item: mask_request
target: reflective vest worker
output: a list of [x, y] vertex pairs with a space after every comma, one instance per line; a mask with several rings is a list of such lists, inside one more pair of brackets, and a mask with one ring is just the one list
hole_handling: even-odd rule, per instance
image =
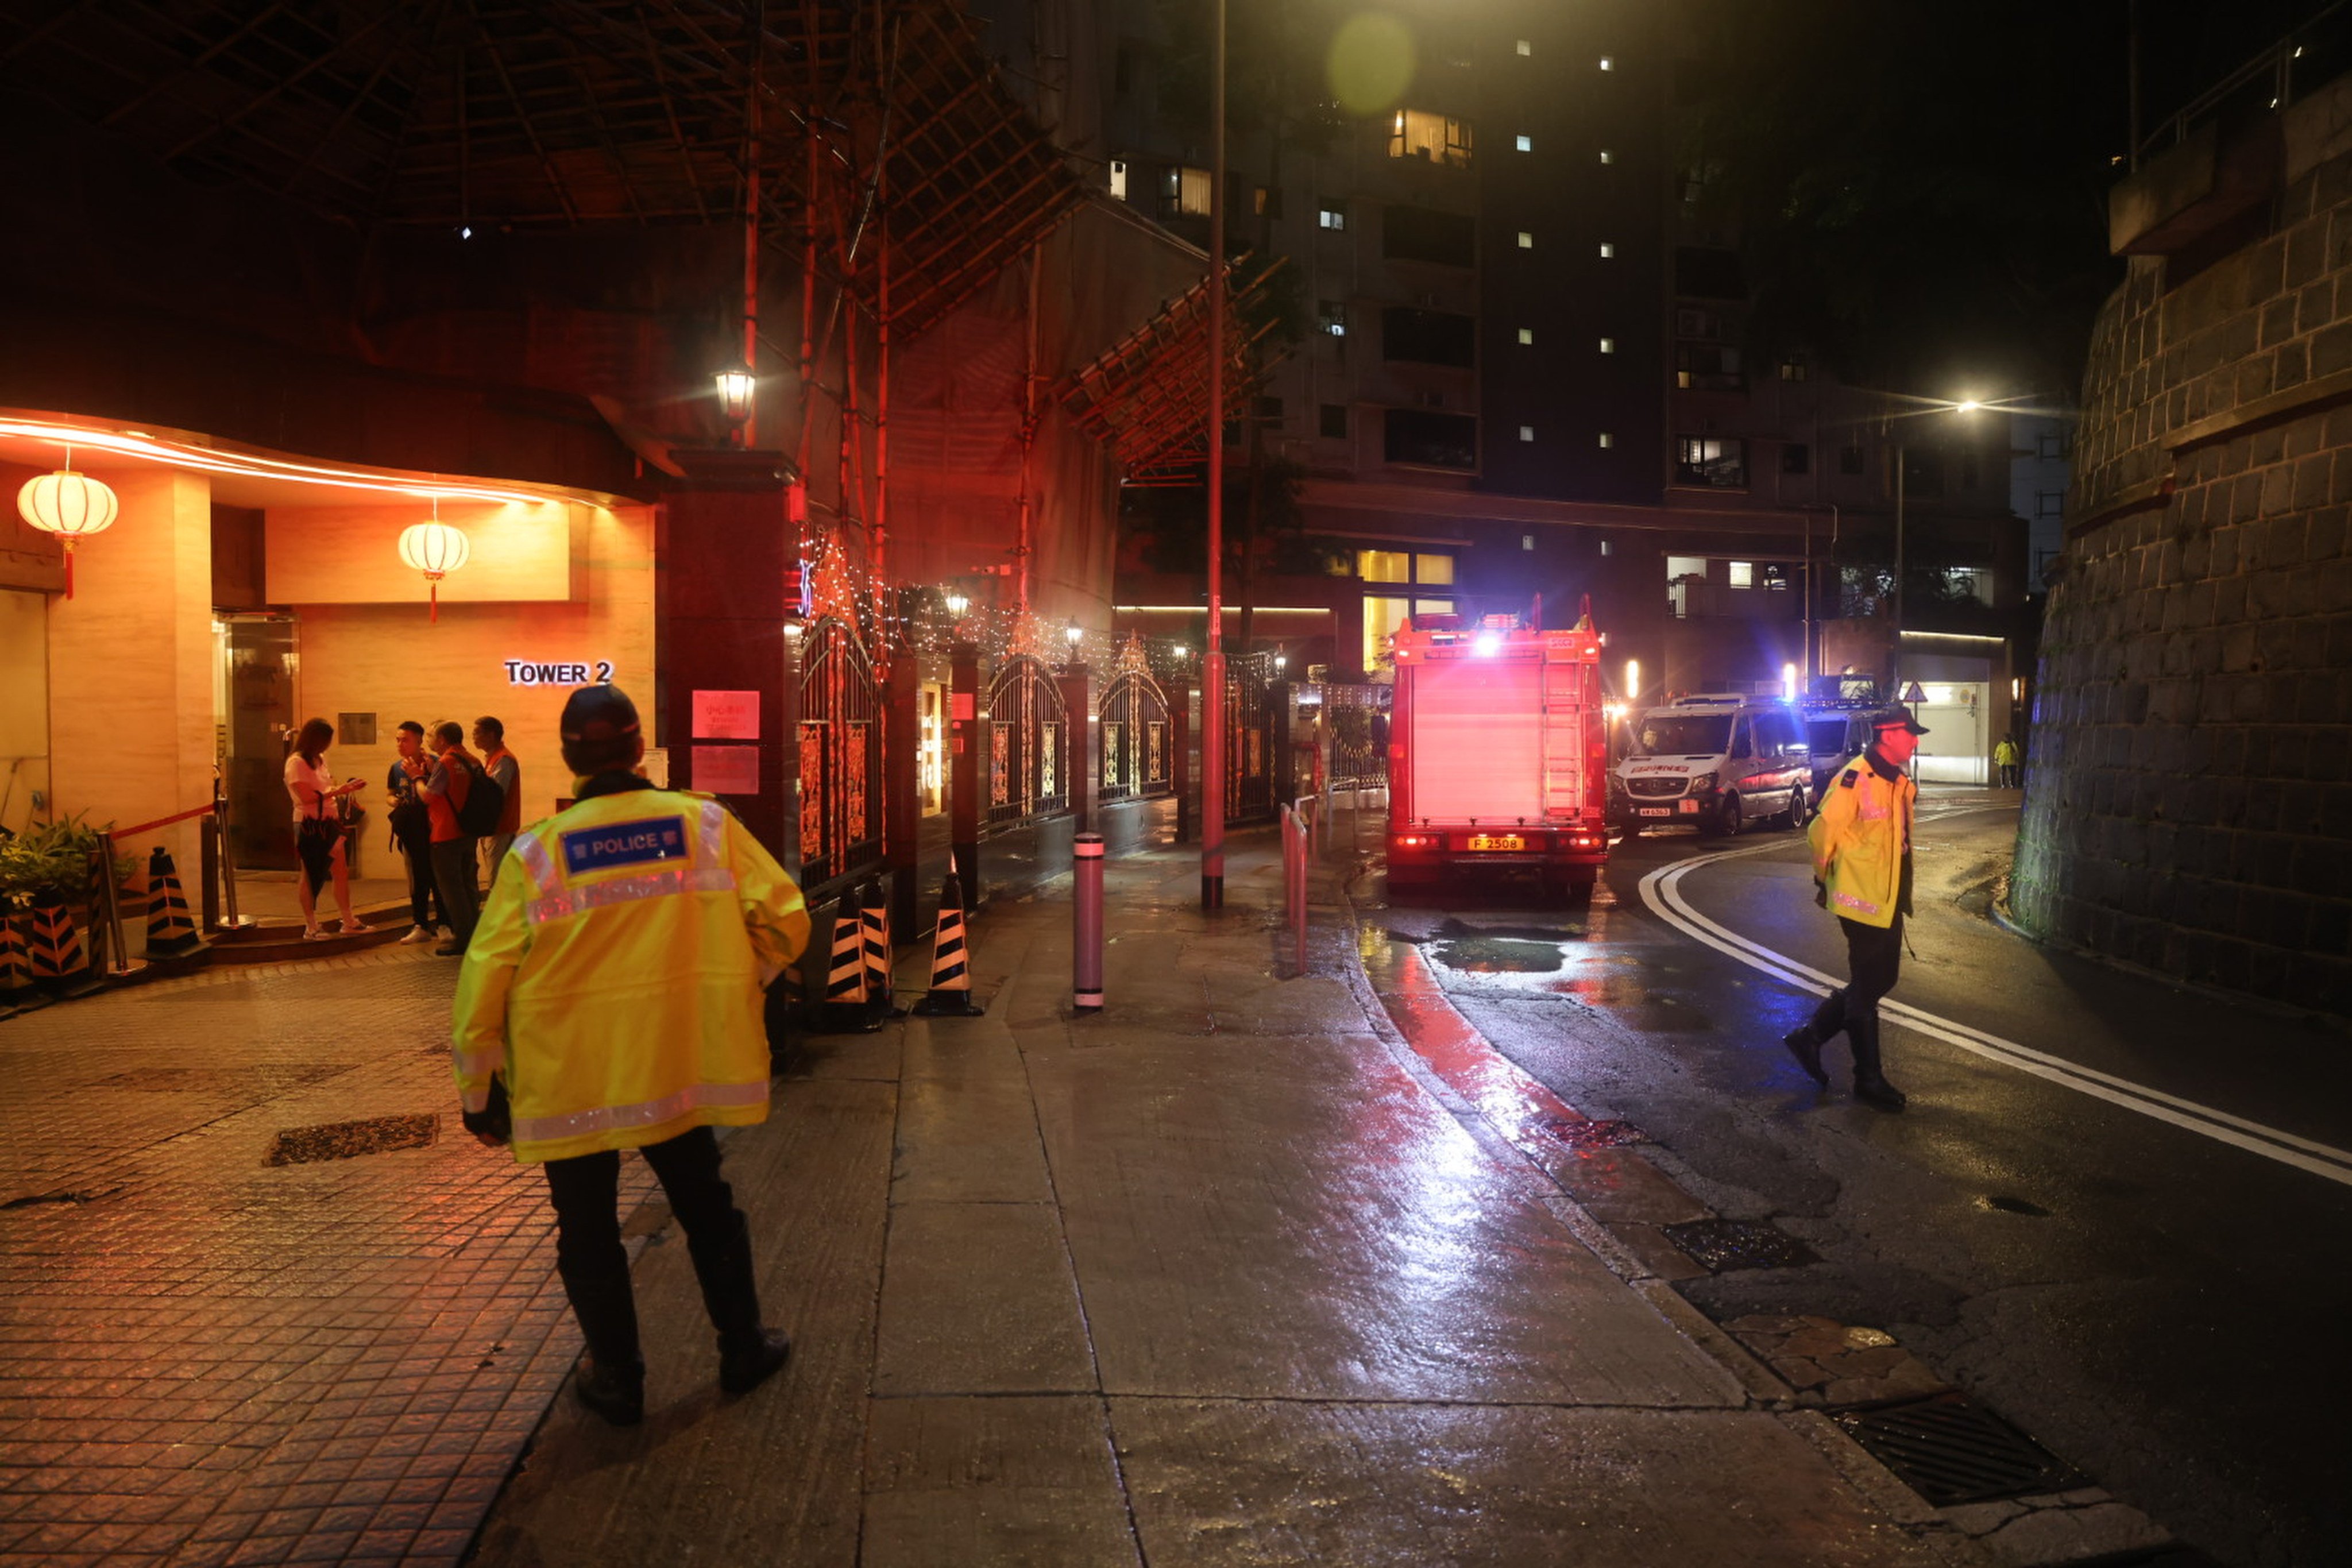
[[562, 759], [577, 778], [573, 807], [520, 832], [496, 879], [461, 971], [454, 1011], [455, 1068], [467, 1129], [487, 1144], [511, 1143], [518, 1161], [542, 1163], [557, 1220], [557, 1268], [589, 1349], [572, 1384], [581, 1402], [616, 1426], [642, 1419], [645, 1381], [635, 1305], [615, 1211], [620, 1149], [640, 1149], [682, 1226], [718, 1339], [721, 1390], [745, 1394], [779, 1370], [790, 1352], [786, 1335], [762, 1325], [748, 1224], [723, 1179], [713, 1126], [760, 1122], [768, 1115], [769, 1060], [762, 1023], [761, 978], [790, 963], [806, 946], [811, 928], [800, 890], [773, 858], [717, 800], [655, 788], [635, 772], [645, 752], [637, 712], [623, 692], [605, 685], [575, 690], [561, 717]]
[[1855, 1098], [1881, 1110], [1900, 1111], [1907, 1098], [1885, 1079], [1882, 1067], [1877, 1005], [1898, 980], [1904, 916], [1909, 911], [1916, 788], [1905, 771], [1925, 731], [1906, 710], [1896, 706], [1874, 716], [1870, 747], [1843, 765], [1823, 795], [1809, 832], [1817, 900], [1838, 917], [1849, 954], [1849, 983], [1822, 1001], [1811, 1022], [1783, 1037], [1783, 1045], [1811, 1078], [1825, 1089], [1829, 1081], [1821, 1056], [1823, 1044], [1843, 1032], [1853, 1051]]

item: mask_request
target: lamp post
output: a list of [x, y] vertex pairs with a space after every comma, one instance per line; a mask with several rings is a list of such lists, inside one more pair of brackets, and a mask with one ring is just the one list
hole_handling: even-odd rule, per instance
[[1892, 419], [1937, 414], [1971, 414], [1987, 407], [2004, 408], [2022, 400], [2005, 399], [1988, 404], [1974, 398], [1951, 400], [1906, 396], [1903, 400], [1916, 405], [1900, 415], [1886, 416], [1881, 424], [1891, 440], [1895, 474], [1895, 566], [1892, 610], [1894, 637], [1890, 645], [1887, 676], [1889, 700], [1899, 692], [1900, 645], [1905, 621], [1907, 552], [1906, 521], [1907, 443], [1892, 430]]
[[1206, 646], [1203, 658], [1202, 795], [1201, 892], [1202, 911], [1220, 910], [1224, 900], [1225, 678], [1222, 635], [1223, 461], [1225, 290], [1224, 229], [1226, 54], [1226, 0], [1212, 0], [1213, 29], [1208, 330]]

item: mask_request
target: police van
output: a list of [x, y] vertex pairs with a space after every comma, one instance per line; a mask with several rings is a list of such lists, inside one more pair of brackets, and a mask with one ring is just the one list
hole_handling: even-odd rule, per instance
[[1782, 827], [1801, 827], [1810, 817], [1814, 791], [1811, 752], [1796, 710], [1782, 701], [1733, 693], [1695, 695], [1645, 711], [1629, 724], [1630, 749], [1613, 770], [1615, 818], [1632, 835], [1650, 826], [1691, 826], [1706, 834], [1729, 836], [1757, 819]]

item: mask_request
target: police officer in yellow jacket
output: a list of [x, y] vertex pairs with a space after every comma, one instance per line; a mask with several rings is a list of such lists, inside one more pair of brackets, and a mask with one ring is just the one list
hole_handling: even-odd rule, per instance
[[1874, 717], [1872, 744], [1841, 769], [1809, 829], [1817, 900], [1837, 916], [1848, 947], [1850, 983], [1824, 999], [1809, 1024], [1783, 1037], [1783, 1044], [1811, 1078], [1826, 1089], [1830, 1080], [1822, 1061], [1822, 1046], [1843, 1030], [1853, 1048], [1855, 1098], [1881, 1110], [1901, 1111], [1907, 1098], [1885, 1079], [1881, 1059], [1877, 1005], [1898, 980], [1904, 917], [1909, 912], [1912, 887], [1912, 837], [1917, 788], [1905, 772], [1925, 731], [1906, 709], [1894, 707]]
[[575, 690], [561, 717], [562, 758], [579, 781], [575, 805], [520, 833], [500, 866], [461, 971], [453, 1016], [456, 1071], [467, 1128], [487, 1143], [511, 1142], [518, 1161], [542, 1163], [558, 1221], [558, 1270], [589, 1349], [573, 1384], [582, 1403], [617, 1426], [642, 1419], [645, 1384], [635, 1305], [616, 1214], [619, 1150], [640, 1149], [680, 1222], [719, 1343], [720, 1387], [730, 1394], [749, 1392], [785, 1364], [789, 1340], [761, 1322], [748, 1225], [723, 1178], [713, 1126], [757, 1123], [768, 1115], [769, 1063], [761, 1020], [761, 979], [792, 962], [806, 945], [811, 929], [800, 890], [775, 860], [717, 800], [655, 788], [635, 772], [645, 750], [636, 709], [618, 689], [601, 685]]

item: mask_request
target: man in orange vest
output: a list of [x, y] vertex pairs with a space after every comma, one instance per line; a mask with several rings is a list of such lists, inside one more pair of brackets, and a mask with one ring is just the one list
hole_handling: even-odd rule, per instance
[[574, 691], [561, 718], [563, 762], [577, 777], [574, 806], [520, 833], [502, 862], [459, 977], [453, 1020], [456, 1076], [468, 1131], [543, 1167], [557, 1220], [557, 1268], [590, 1351], [572, 1384], [579, 1400], [616, 1426], [642, 1419], [645, 1379], [635, 1309], [616, 1212], [620, 1150], [637, 1149], [656, 1176], [681, 1226], [718, 1342], [720, 1389], [747, 1394], [785, 1364], [789, 1340], [762, 1323], [749, 1226], [722, 1174], [714, 1126], [755, 1124], [768, 1116], [770, 1066], [760, 984], [806, 948], [811, 928], [799, 888], [746, 828], [713, 797], [656, 788], [635, 772], [645, 749], [636, 709], [617, 689], [597, 685]]
[[1902, 1111], [1908, 1100], [1885, 1077], [1880, 1051], [1878, 1002], [1892, 990], [1899, 975], [1904, 918], [1909, 911], [1912, 889], [1912, 837], [1917, 791], [1906, 771], [1926, 730], [1899, 705], [1874, 716], [1872, 744], [1846, 763], [1822, 798], [1808, 834], [1819, 903], [1837, 915], [1849, 953], [1849, 984], [1822, 1001], [1811, 1022], [1782, 1037], [1784, 1046], [1811, 1079], [1826, 1089], [1829, 1079], [1821, 1057], [1823, 1044], [1843, 1031], [1853, 1050], [1855, 1098], [1879, 1110]]

